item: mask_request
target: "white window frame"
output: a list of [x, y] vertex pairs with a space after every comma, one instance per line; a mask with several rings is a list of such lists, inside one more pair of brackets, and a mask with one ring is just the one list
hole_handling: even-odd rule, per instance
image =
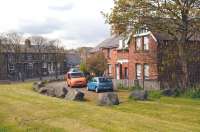
[[111, 76], [112, 76], [112, 65], [110, 64], [108, 64], [108, 75]]
[[142, 64], [136, 64], [136, 79], [140, 80], [141, 78], [142, 80]]
[[142, 49], [142, 37], [136, 37], [136, 51], [141, 51]]
[[146, 80], [150, 79], [150, 68], [149, 64], [144, 64], [144, 79]]

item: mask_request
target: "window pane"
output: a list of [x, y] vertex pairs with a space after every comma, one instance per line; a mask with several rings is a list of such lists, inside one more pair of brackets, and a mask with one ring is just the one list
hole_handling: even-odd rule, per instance
[[142, 73], [142, 65], [140, 64], [136, 64], [136, 79], [142, 79], [141, 75]]
[[136, 38], [136, 50], [142, 50], [142, 39], [140, 38]]
[[110, 63], [108, 66], [108, 73], [110, 77], [112, 74], [112, 65]]
[[148, 37], [144, 37], [144, 50], [149, 50], [149, 41]]
[[150, 65], [146, 64], [144, 66], [144, 77], [145, 79], [149, 79], [149, 66]]

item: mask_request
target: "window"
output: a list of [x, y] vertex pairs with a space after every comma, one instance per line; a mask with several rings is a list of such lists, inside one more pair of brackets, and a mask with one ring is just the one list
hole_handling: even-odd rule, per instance
[[32, 60], [32, 54], [28, 54], [27, 56], [27, 60]]
[[128, 79], [128, 68], [126, 66], [125, 71], [125, 79]]
[[27, 68], [29, 69], [33, 69], [33, 63], [28, 63]]
[[9, 72], [9, 73], [13, 73], [15, 69], [15, 66], [13, 64], [9, 64], [9, 68], [8, 66], [9, 70], [8, 68]]
[[108, 75], [111, 76], [112, 74], [112, 65], [110, 63], [108, 66]]
[[43, 63], [43, 64], [42, 68], [46, 69], [47, 67], [47, 63]]
[[149, 79], [149, 66], [150, 65], [146, 64], [144, 66], [144, 79]]
[[142, 50], [142, 38], [140, 37], [138, 38], [136, 38], [136, 49], [137, 51]]
[[140, 64], [136, 64], [136, 79], [142, 79], [142, 65]]
[[144, 49], [145, 51], [149, 50], [149, 41], [148, 37], [144, 37]]
[[111, 49], [108, 49], [108, 58], [111, 58]]

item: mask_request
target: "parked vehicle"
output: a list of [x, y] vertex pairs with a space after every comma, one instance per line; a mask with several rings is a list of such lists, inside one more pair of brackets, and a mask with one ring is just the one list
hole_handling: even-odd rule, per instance
[[70, 68], [69, 72], [80, 72], [79, 68], [75, 67], [71, 68]]
[[87, 82], [85, 77], [83, 73], [81, 72], [69, 72], [67, 73], [65, 79], [66, 77], [67, 85], [70, 87], [83, 87], [87, 85]]
[[88, 90], [93, 90], [97, 92], [98, 93], [100, 91], [104, 91], [109, 90], [113, 91], [113, 83], [111, 79], [104, 77], [95, 77], [91, 79], [87, 84], [87, 90], [90, 91]]

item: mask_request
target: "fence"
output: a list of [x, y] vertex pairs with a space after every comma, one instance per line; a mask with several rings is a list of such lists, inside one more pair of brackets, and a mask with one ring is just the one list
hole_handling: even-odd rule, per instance
[[119, 89], [117, 88], [120, 84], [121, 85], [125, 87], [130, 87], [138, 85], [146, 90], [159, 90], [161, 87], [160, 82], [157, 80], [129, 80], [125, 79], [123, 80], [119, 80], [113, 79], [114, 90], [115, 88], [115, 90]]

